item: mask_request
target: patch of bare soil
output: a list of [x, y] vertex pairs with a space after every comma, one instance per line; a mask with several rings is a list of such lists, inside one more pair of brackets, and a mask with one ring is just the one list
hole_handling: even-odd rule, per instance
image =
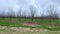
[[36, 22], [26, 22], [21, 24], [24, 26], [33, 26], [33, 27], [37, 26]]

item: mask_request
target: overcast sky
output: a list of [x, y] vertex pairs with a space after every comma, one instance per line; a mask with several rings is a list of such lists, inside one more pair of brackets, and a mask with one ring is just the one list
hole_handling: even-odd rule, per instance
[[47, 14], [46, 10], [49, 5], [53, 5], [57, 8], [57, 12], [60, 16], [60, 0], [0, 0], [0, 11], [3, 10], [8, 10], [8, 8], [12, 8], [13, 9], [15, 13], [17, 13], [19, 9], [23, 9], [24, 10], [22, 11], [27, 10], [26, 12], [28, 15], [29, 11], [28, 13], [29, 9], [29, 6], [32, 5], [37, 8], [36, 16], [37, 14], [38, 16], [44, 12], [44, 14]]

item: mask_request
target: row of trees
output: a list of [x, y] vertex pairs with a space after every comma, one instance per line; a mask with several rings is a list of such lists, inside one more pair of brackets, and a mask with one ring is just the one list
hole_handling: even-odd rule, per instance
[[[59, 17], [57, 12], [57, 8], [53, 5], [50, 5], [47, 9], [47, 11], [48, 15], [46, 16], [43, 14], [39, 17], [36, 18], [43, 18], [54, 19], [58, 19]], [[37, 12], [36, 7], [32, 6], [30, 6], [31, 15], [32, 19], [33, 22], [35, 14]]]
[[47, 9], [47, 11], [48, 15], [46, 16], [44, 16], [44, 12], [41, 16], [41, 18], [45, 18], [54, 19], [58, 19], [59, 17], [57, 11], [57, 7], [53, 6], [55, 5], [50, 5]]
[[[57, 7], [56, 9], [54, 5], [50, 5], [48, 9], [47, 10], [47, 11], [49, 15], [45, 16], [44, 15], [43, 13], [42, 16], [39, 18], [59, 18], [57, 12]], [[22, 16], [21, 11], [22, 13], [22, 9], [19, 10], [17, 14], [17, 16], [16, 16], [14, 11], [12, 10], [14, 9], [9, 8], [6, 16], [5, 13], [4, 9], [0, 15], [0, 17], [25, 17], [26, 15], [24, 13], [25, 16]], [[32, 22], [33, 21], [35, 17], [34, 17], [37, 11], [36, 7], [35, 7], [31, 5], [29, 8], [30, 10], [31, 15], [29, 16], [32, 18]]]

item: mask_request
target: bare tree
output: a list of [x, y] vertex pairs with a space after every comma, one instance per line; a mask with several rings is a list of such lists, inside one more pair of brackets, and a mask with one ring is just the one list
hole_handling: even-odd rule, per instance
[[22, 9], [20, 9], [17, 14], [17, 17], [22, 17], [21, 13], [22, 11]]
[[31, 5], [30, 8], [32, 20], [33, 22], [34, 18], [36, 11], [36, 7], [35, 7]]
[[57, 7], [56, 9], [54, 5], [50, 5], [48, 9], [49, 16], [48, 16], [50, 19], [53, 18], [57, 19], [58, 18], [57, 9]]
[[15, 17], [15, 11], [14, 13], [13, 9], [9, 8], [8, 11], [8, 17], [11, 17], [9, 18], [14, 17]]
[[54, 5], [50, 5], [48, 9], [49, 10], [47, 10], [49, 15], [47, 17], [49, 18], [49, 22], [48, 25], [50, 22], [50, 25], [53, 19], [58, 19], [57, 9]]
[[24, 10], [23, 15], [24, 18], [27, 18], [27, 10]]
[[0, 17], [4, 18], [5, 16], [5, 10], [2, 10], [1, 15], [0, 13]]

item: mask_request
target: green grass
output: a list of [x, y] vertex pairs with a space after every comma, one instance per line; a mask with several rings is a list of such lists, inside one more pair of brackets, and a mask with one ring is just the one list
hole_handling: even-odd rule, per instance
[[[50, 30], [60, 30], [60, 19], [48, 20], [50, 19], [34, 19], [34, 21], [32, 22], [32, 20], [30, 19], [18, 18], [0, 18], [0, 26], [5, 26], [18, 27], [22, 27], [35, 28], [44, 28]], [[27, 23], [25, 22], [29, 23], [34, 23], [33, 22], [36, 23], [38, 25], [34, 27], [35, 26], [27, 26], [29, 25], [25, 26], [21, 24], [23, 23]], [[53, 28], [53, 27], [57, 27], [58, 28]], [[51, 28], [48, 28], [50, 27], [51, 25]], [[48, 26], [48, 27], [47, 27], [47, 26]]]

